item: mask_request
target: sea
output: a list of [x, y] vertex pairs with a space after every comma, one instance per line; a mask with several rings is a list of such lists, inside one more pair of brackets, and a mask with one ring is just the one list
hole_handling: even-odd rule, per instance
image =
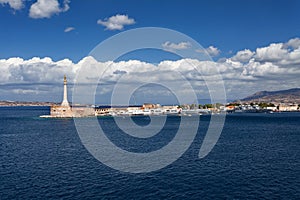
[[[180, 158], [163, 168], [146, 173], [134, 173], [119, 171], [104, 164], [91, 155], [81, 141], [76, 129], [73, 119], [43, 119], [38, 116], [49, 114], [49, 107], [0, 107], [0, 199], [135, 199], [300, 199], [300, 112], [294, 113], [254, 113], [228, 114], [220, 138], [210, 153], [205, 158], [198, 158], [199, 149], [205, 136], [211, 117], [210, 115], [192, 116], [191, 121], [200, 118], [198, 131], [193, 142]], [[97, 119], [109, 139], [121, 148], [133, 152], [149, 152], [154, 151], [166, 145], [174, 138], [180, 122], [180, 116], [168, 116], [163, 128], [158, 135], [148, 138], [141, 138], [135, 139], [119, 130], [113, 117], [101, 117]], [[131, 118], [138, 126], [145, 126], [150, 122], [148, 117], [139, 116]]]

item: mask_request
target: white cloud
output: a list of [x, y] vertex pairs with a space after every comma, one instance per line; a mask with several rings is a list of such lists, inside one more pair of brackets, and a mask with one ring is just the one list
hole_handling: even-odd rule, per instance
[[285, 69], [279, 67], [279, 66], [272, 64], [274, 63], [269, 62], [263, 63], [265, 64], [261, 64], [258, 62], [253, 61], [255, 60], [251, 60], [250, 62], [245, 65], [242, 73], [242, 77], [254, 78], [263, 77], [265, 78], [274, 74], [281, 74], [285, 72]]
[[163, 42], [162, 46], [164, 50], [173, 52], [177, 50], [182, 50], [191, 48], [191, 44], [188, 42], [173, 43], [169, 41], [168, 41], [164, 43]]
[[217, 48], [213, 46], [209, 46], [208, 48], [204, 49], [197, 49], [196, 52], [201, 53], [206, 53], [211, 56], [214, 57], [219, 55], [221, 51]]
[[52, 61], [50, 57], [42, 58], [35, 57], [28, 60], [24, 60], [20, 58], [11, 58], [6, 60], [4, 59], [0, 60], [1, 71], [4, 71], [1, 74], [1, 79], [0, 84], [20, 84], [35, 83], [39, 83], [48, 82], [57, 83], [60, 79], [61, 74], [67, 74], [73, 76], [76, 68], [70, 60], [66, 59], [56, 62]]
[[70, 32], [76, 29], [73, 27], [68, 27], [66, 28], [65, 28], [64, 32]]
[[123, 29], [125, 25], [130, 25], [135, 24], [135, 20], [133, 18], [129, 18], [128, 15], [122, 15], [118, 14], [114, 16], [111, 16], [110, 18], [102, 20], [100, 18], [97, 22], [97, 24], [99, 24], [105, 26], [107, 30], [121, 30]]
[[249, 62], [252, 57], [253, 57], [255, 53], [249, 50], [250, 49], [247, 49], [237, 52], [237, 54], [231, 58], [233, 61], [244, 62], [242, 63]]
[[68, 0], [64, 0], [63, 5], [63, 7], [60, 7], [58, 0], [37, 0], [37, 2], [31, 5], [29, 13], [29, 16], [32, 18], [38, 19], [39, 18], [49, 18], [56, 14], [58, 14], [62, 12], [65, 12], [69, 10], [69, 5], [70, 1]]
[[294, 39], [291, 39], [285, 44], [289, 47], [293, 47], [291, 48], [296, 49], [300, 48], [300, 38], [292, 38]]
[[24, 7], [23, 0], [0, 0], [0, 3], [3, 4], [9, 4], [10, 7], [15, 10], [19, 10], [23, 8]]
[[282, 43], [274, 43], [267, 47], [257, 48], [256, 50], [255, 59], [261, 62], [275, 62], [280, 60], [285, 57], [288, 53], [288, 50], [284, 48], [282, 47], [284, 47]]
[[[67, 59], [54, 62], [51, 58], [34, 58], [27, 60], [20, 58], [0, 59], [0, 81], [2, 98], [14, 91], [20, 95], [27, 95], [36, 91], [43, 92], [43, 97], [50, 101], [54, 97], [61, 98], [61, 90], [62, 78], [65, 73], [68, 77], [69, 83], [73, 83], [75, 76], [81, 69], [85, 69], [80, 75], [79, 83], [86, 84], [93, 84], [98, 83], [99, 77], [102, 85], [99, 89], [99, 98], [104, 99], [109, 96], [115, 83], [122, 77], [125, 85], [129, 85], [138, 82], [143, 84], [146, 80], [154, 83], [167, 82], [177, 84], [177, 88], [178, 92], [187, 92], [185, 89], [186, 84], [178, 79], [177, 72], [188, 80], [205, 98], [209, 98], [204, 91], [207, 91], [203, 77], [213, 80], [216, 76], [216, 69], [220, 72], [224, 80], [229, 99], [241, 98], [260, 90], [264, 90], [285, 89], [295, 87], [300, 87], [299, 83], [300, 69], [300, 49], [288, 50], [282, 47], [283, 42], [278, 45], [274, 44], [259, 49], [258, 52], [264, 48], [259, 57], [265, 61], [257, 60], [257, 51], [253, 52], [247, 50], [239, 51], [236, 55], [221, 62], [207, 61], [202, 61], [191, 59], [183, 59], [175, 61], [163, 61], [158, 64], [155, 64], [134, 60], [115, 62], [111, 61], [105, 62], [99, 62], [92, 57], [86, 57], [77, 63], [71, 61]], [[160, 98], [159, 91], [150, 88], [148, 91], [153, 93], [152, 98], [157, 100]], [[38, 98], [38, 96], [31, 95], [23, 98]], [[274, 53], [283, 48], [285, 53]], [[194, 69], [196, 65], [199, 68], [201, 73]], [[86, 86], [86, 92], [90, 91], [89, 86]], [[184, 49], [185, 45], [177, 45]], [[103, 74], [99, 75], [100, 72], [106, 72]]]
[[254, 51], [247, 49], [237, 52], [236, 55], [235, 55], [228, 59], [234, 62], [239, 62], [246, 63], [251, 61], [252, 60], [256, 62], [258, 62], [262, 64], [269, 62], [281, 67], [285, 67], [296, 66], [300, 67], [300, 39], [298, 38], [294, 38], [287, 41], [289, 42], [283, 43], [273, 43], [268, 46], [258, 48]]
[[208, 53], [210, 55], [214, 57], [214, 56], [218, 56], [220, 54], [220, 50], [217, 48], [213, 46], [208, 46], [210, 47], [206, 48], [206, 50]]

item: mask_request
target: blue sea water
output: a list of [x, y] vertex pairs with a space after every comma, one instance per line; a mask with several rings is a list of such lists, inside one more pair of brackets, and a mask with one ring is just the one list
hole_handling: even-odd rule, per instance
[[[106, 166], [94, 158], [81, 143], [72, 119], [42, 119], [37, 116], [49, 114], [49, 108], [45, 107], [2, 107], [0, 111], [0, 199], [300, 199], [300, 113], [244, 114], [230, 114], [226, 116], [226, 122], [219, 141], [209, 155], [202, 159], [198, 158], [199, 149], [211, 116], [201, 116], [200, 126], [195, 140], [182, 157], [170, 165], [160, 170], [148, 173], [134, 174], [117, 171]], [[142, 139], [130, 140], [116, 127], [113, 118], [99, 118], [99, 121], [108, 137], [120, 147], [135, 152], [149, 152], [160, 148], [168, 143], [172, 139], [180, 121], [180, 117], [168, 117], [164, 131], [148, 140]], [[133, 120], [140, 125], [146, 125], [148, 118], [144, 117], [137, 117]]]

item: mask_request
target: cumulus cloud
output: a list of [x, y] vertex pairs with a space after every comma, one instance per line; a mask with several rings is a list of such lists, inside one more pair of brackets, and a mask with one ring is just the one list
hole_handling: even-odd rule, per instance
[[253, 51], [246, 49], [242, 51], [237, 52], [237, 53], [229, 59], [234, 62], [239, 62], [246, 63], [252, 61], [250, 60], [257, 62], [261, 64], [267, 63], [269, 62], [281, 67], [290, 67], [291, 65], [295, 65], [299, 66], [300, 64], [300, 39], [298, 38], [294, 38], [287, 41], [289, 42], [283, 43], [273, 43], [268, 46], [264, 47], [260, 47]]
[[285, 57], [288, 53], [288, 50], [284, 48], [282, 43], [274, 43], [267, 47], [257, 48], [256, 51], [255, 55], [255, 59], [262, 62], [275, 62], [280, 60]]
[[284, 44], [288, 47], [293, 47], [291, 48], [296, 49], [300, 48], [300, 39], [298, 38], [292, 38], [294, 39], [290, 39], [287, 43]]
[[[186, 81], [180, 80], [178, 74], [183, 77], [192, 85], [202, 98], [209, 98], [209, 96], [204, 79], [215, 80], [217, 70], [222, 76], [229, 99], [238, 99], [260, 90], [269, 90], [286, 89], [296, 87], [300, 87], [299, 83], [300, 69], [300, 49], [290, 49], [284, 46], [285, 43], [275, 43], [265, 47], [257, 48], [256, 51], [245, 50], [239, 51], [236, 55], [221, 62], [207, 61], [201, 61], [193, 59], [183, 59], [175, 61], [165, 61], [155, 64], [134, 60], [115, 62], [111, 61], [105, 62], [100, 62], [91, 57], [85, 57], [76, 64], [67, 59], [58, 61], [54, 61], [50, 58], [34, 58], [27, 60], [20, 58], [0, 59], [0, 89], [3, 97], [13, 91], [19, 95], [27, 95], [31, 93], [36, 95], [27, 96], [26, 98], [38, 98], [39, 94], [44, 97], [49, 101], [54, 97], [61, 98], [62, 82], [63, 75], [66, 74], [71, 85], [74, 83], [76, 74], [80, 72], [80, 77], [76, 82], [82, 84], [86, 92], [90, 92], [90, 85], [100, 83], [97, 99], [106, 99], [110, 95], [116, 83], [122, 78], [122, 83], [125, 87], [138, 82], [143, 84], [146, 80], [155, 83], [167, 82], [176, 84], [176, 90], [182, 94], [187, 92], [186, 85]], [[161, 92], [156, 88], [150, 87], [143, 91], [154, 94], [150, 97], [159, 101]], [[184, 49], [184, 45], [179, 45]], [[127, 92], [125, 88], [123, 92]]]
[[197, 49], [196, 52], [201, 53], [206, 53], [211, 56], [214, 57], [219, 55], [221, 51], [217, 48], [213, 46], [209, 46], [208, 48], [204, 49]]
[[249, 62], [251, 58], [252, 58], [255, 53], [248, 49], [243, 50], [238, 52], [236, 52], [238, 53], [231, 58], [233, 61], [244, 62], [242, 63]]
[[11, 8], [15, 10], [19, 10], [23, 8], [24, 7], [23, 0], [0, 0], [0, 3], [3, 4], [8, 4]]
[[107, 30], [121, 30], [123, 29], [125, 25], [130, 25], [135, 24], [135, 20], [133, 18], [129, 18], [128, 15], [124, 15], [118, 14], [117, 15], [109, 17], [107, 20], [107, 18], [103, 20], [99, 19], [97, 22], [97, 24], [101, 25], [106, 27]]
[[56, 62], [52, 61], [52, 59], [48, 57], [42, 58], [34, 57], [34, 58], [27, 60], [20, 58], [11, 58], [6, 60], [4, 59], [0, 60], [1, 71], [5, 72], [1, 74], [1, 79], [0, 83], [3, 84], [19, 84], [26, 83], [24, 84], [31, 83], [44, 83], [42, 82], [51, 83], [49, 82], [56, 83], [60, 79], [61, 73], [65, 73], [72, 76], [75, 71], [74, 65], [71, 60], [66, 59]]
[[70, 32], [76, 29], [73, 27], [68, 27], [66, 28], [65, 28], [64, 32], [67, 32], [65, 33]]
[[37, 0], [37, 2], [31, 5], [30, 9], [29, 14], [30, 17], [35, 19], [42, 18], [49, 18], [56, 14], [58, 14], [62, 12], [65, 12], [69, 10], [69, 5], [70, 1], [68, 0], [64, 0], [62, 8], [60, 5], [58, 1], [59, 0]]
[[166, 41], [166, 42], [162, 44], [163, 49], [167, 51], [175, 52], [177, 50], [182, 50], [191, 48], [192, 45], [188, 42], [173, 43], [169, 41]]

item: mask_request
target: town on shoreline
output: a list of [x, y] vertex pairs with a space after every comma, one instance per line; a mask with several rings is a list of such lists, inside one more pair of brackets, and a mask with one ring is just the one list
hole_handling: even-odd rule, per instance
[[135, 105], [131, 106], [116, 106], [78, 105], [69, 104], [67, 96], [67, 79], [64, 75], [64, 81], [63, 100], [61, 104], [57, 104], [49, 102], [22, 102], [0, 101], [0, 106], [50, 106], [50, 115], [44, 115], [39, 117], [48, 118], [63, 118], [76, 117], [99, 116], [122, 116], [126, 115], [130, 116], [135, 115], [197, 115], [208, 114], [231, 113], [253, 113], [270, 112], [268, 113], [277, 112], [295, 112], [300, 111], [300, 104], [295, 103], [279, 102], [267, 102], [263, 101], [259, 102], [236, 102], [224, 104], [219, 103], [199, 105], [199, 104], [170, 105], [165, 105], [146, 103], [140, 106]]
[[[219, 103], [213, 104], [194, 104], [172, 105], [162, 105], [158, 104], [146, 103], [142, 105], [132, 105], [128, 106], [116, 105], [73, 105], [65, 107], [61, 107], [61, 105], [57, 103], [47, 102], [22, 102], [4, 101], [0, 101], [0, 107], [20, 107], [29, 106], [50, 107], [50, 114], [48, 117], [73, 117], [96, 116], [120, 116], [151, 115], [200, 115], [205, 114], [228, 113], [262, 113], [285, 112], [300, 112], [300, 104], [292, 103], [277, 103], [255, 102], [235, 102], [224, 104]], [[68, 109], [72, 113], [67, 116], [61, 113], [67, 112]], [[59, 111], [55, 110], [60, 108], [63, 109]]]

